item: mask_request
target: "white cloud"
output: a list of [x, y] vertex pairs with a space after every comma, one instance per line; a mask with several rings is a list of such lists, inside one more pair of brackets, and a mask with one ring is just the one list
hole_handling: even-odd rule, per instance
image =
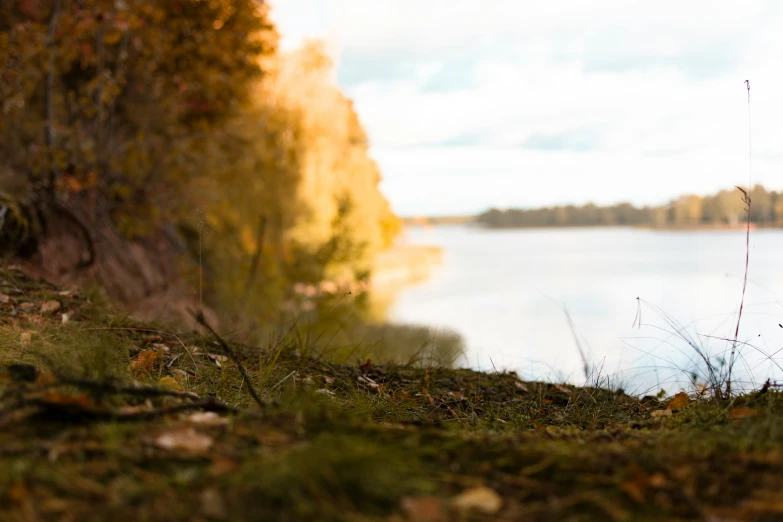
[[[273, 12], [288, 47], [309, 36], [331, 38], [345, 52], [341, 70], [357, 80], [347, 87], [368, 130], [385, 178], [384, 189], [399, 213], [444, 213], [477, 211], [492, 205], [537, 205], [569, 202], [630, 200], [639, 203], [659, 202], [684, 192], [705, 193], [747, 180], [747, 108], [742, 80], [751, 79], [756, 180], [778, 189], [782, 164], [783, 72], [778, 65], [783, 48], [783, 4], [773, 1], [628, 2], [623, 0], [558, 2], [401, 0], [276, 0]], [[437, 74], [439, 88], [428, 89]]]

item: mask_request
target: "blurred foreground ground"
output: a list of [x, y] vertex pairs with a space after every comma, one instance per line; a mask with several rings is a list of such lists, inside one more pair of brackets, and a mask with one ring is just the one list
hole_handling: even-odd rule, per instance
[[0, 520], [345, 520], [432, 521], [461, 520], [782, 520], [783, 511], [783, 395], [772, 387], [722, 403], [679, 395], [674, 401], [631, 397], [620, 391], [522, 381], [515, 374], [392, 365], [330, 363], [328, 354], [308, 354], [306, 341], [283, 337], [260, 347], [230, 344], [260, 397], [254, 402], [235, 361], [225, 353], [216, 337], [133, 320], [113, 313], [97, 296], [54, 287], [8, 268], [0, 279]]

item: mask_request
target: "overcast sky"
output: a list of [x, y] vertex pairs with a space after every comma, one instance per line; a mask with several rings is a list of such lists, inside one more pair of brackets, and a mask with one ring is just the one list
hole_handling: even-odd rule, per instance
[[579, 1], [481, 0], [273, 0], [273, 15], [288, 49], [311, 37], [328, 40], [338, 62], [337, 81], [352, 99], [370, 136], [372, 152], [383, 172], [383, 189], [396, 211], [405, 216], [468, 213], [497, 207], [619, 202], [660, 203], [685, 192], [704, 194], [748, 181], [748, 108], [744, 80], [751, 81], [753, 180], [774, 189], [783, 189], [783, 1], [722, 0], [658, 1], [603, 0]]

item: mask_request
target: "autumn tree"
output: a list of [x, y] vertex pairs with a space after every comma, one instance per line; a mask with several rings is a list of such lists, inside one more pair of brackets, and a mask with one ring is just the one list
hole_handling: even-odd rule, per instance
[[50, 1], [21, 0], [4, 2], [0, 8], [0, 95], [3, 116], [0, 120], [0, 164], [5, 188], [12, 184], [18, 188], [2, 197], [26, 208], [24, 234], [33, 242], [38, 266], [57, 275], [81, 268], [91, 268], [91, 277], [112, 284], [120, 265], [124, 274], [145, 272], [124, 250], [123, 241], [136, 237], [154, 237], [189, 205], [182, 192], [194, 180], [211, 174], [202, 168], [210, 135], [228, 121], [248, 98], [250, 84], [261, 76], [261, 60], [275, 51], [276, 35], [262, 3], [251, 0], [175, 0], [164, 2], [149, 0], [56, 0]]
[[220, 138], [212, 142], [225, 144], [210, 167], [216, 173], [199, 186], [200, 196], [210, 210], [212, 235], [210, 254], [213, 286], [227, 307], [237, 303], [233, 296], [247, 295], [239, 304], [244, 311], [264, 315], [277, 312], [280, 301], [291, 302], [293, 287], [298, 283], [317, 285], [329, 281], [348, 287], [368, 276], [376, 252], [389, 246], [399, 229], [400, 222], [379, 190], [380, 172], [369, 153], [368, 139], [350, 100], [346, 98], [335, 82], [332, 59], [319, 42], [312, 42], [298, 50], [277, 56], [268, 63], [267, 75], [256, 83], [251, 93], [252, 103], [225, 128]]

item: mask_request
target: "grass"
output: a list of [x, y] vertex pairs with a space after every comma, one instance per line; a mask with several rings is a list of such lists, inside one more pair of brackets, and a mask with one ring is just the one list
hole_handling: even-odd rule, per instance
[[[474, 520], [779, 520], [783, 513], [780, 500], [783, 463], [783, 395], [776, 386], [732, 398], [696, 397], [678, 410], [667, 410], [668, 399], [630, 397], [620, 390], [522, 381], [516, 374], [453, 369], [426, 361], [348, 364], [306, 347], [308, 336], [282, 335], [261, 348], [227, 341], [238, 362], [226, 357], [216, 336], [137, 321], [114, 313], [97, 293], [67, 293], [10, 269], [0, 273], [0, 291], [10, 299], [0, 306], [0, 520], [329, 520], [371, 521]], [[41, 304], [55, 299], [60, 310], [44, 315]], [[258, 402], [249, 393], [248, 380], [258, 389]]]

